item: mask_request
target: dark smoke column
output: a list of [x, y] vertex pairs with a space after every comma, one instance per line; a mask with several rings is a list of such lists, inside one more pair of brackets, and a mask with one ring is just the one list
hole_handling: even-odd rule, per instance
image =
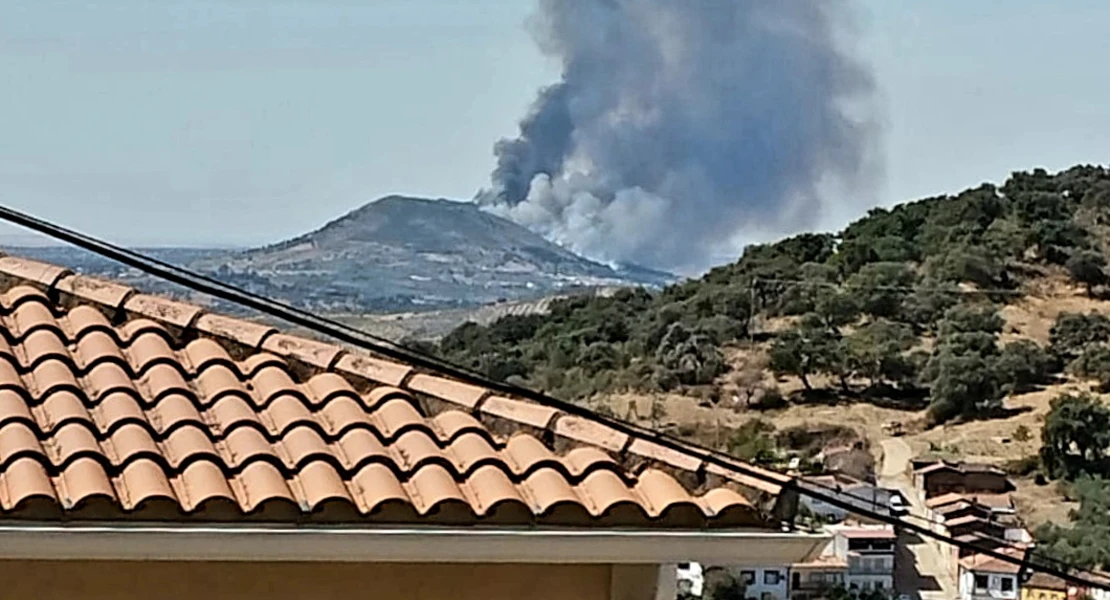
[[874, 124], [858, 115], [866, 114], [873, 86], [869, 73], [840, 47], [851, 18], [850, 7], [842, 0], [542, 0], [530, 26], [542, 51], [562, 60], [562, 81], [544, 89], [520, 125], [520, 136], [496, 144], [497, 166], [491, 177], [492, 187], [479, 193], [478, 202], [590, 257], [683, 271], [696, 270], [745, 232], [791, 231], [813, 225], [823, 209], [821, 190], [829, 184], [852, 188], [864, 180], [872, 154]]

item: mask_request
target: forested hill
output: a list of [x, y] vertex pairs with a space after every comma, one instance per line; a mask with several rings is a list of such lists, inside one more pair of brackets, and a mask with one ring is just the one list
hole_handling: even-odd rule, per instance
[[[629, 289], [611, 297], [576, 298], [555, 302], [549, 314], [505, 318], [489, 326], [463, 325], [441, 340], [436, 352], [502, 379], [510, 379], [575, 400], [615, 390], [694, 390], [714, 397], [737, 364], [728, 359], [730, 347], [760, 351], [773, 374], [801, 381], [800, 393], [915, 399], [930, 406], [933, 420], [983, 416], [999, 409], [1002, 397], [1016, 388], [1032, 386], [1075, 362], [1085, 346], [1075, 336], [1100, 336], [1081, 315], [1047, 347], [1024, 339], [1001, 345], [1003, 322], [997, 312], [1001, 305], [1020, 299], [1035, 282], [1068, 276], [1096, 295], [1107, 280], [1104, 253], [1110, 234], [1110, 171], [1103, 167], [1079, 166], [1054, 174], [1039, 170], [1015, 173], [1001, 186], [985, 184], [959, 193], [874, 209], [837, 234], [807, 233], [770, 244], [749, 247], [738, 261], [657, 293]], [[775, 385], [761, 384], [745, 392], [750, 398], [769, 405], [787, 401]], [[1110, 382], [1110, 356], [1105, 371]]]

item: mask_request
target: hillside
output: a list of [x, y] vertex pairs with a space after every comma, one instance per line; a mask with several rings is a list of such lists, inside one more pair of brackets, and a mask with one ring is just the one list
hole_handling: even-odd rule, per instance
[[[1110, 170], [1081, 165], [1053, 175], [1041, 170], [1013, 174], [1006, 182], [871, 211], [838, 233], [805, 233], [771, 244], [749, 247], [736, 262], [656, 293], [623, 291], [609, 298], [580, 298], [553, 302], [549, 314], [505, 318], [486, 326], [467, 324], [443, 338], [437, 352], [486, 372], [678, 432], [746, 458], [784, 467], [790, 457], [801, 458], [803, 467], [827, 461], [828, 444], [799, 443], [825, 435], [839, 446], [879, 454], [884, 439], [899, 434], [916, 452], [999, 464], [1020, 477], [1019, 499], [1032, 523], [1068, 519], [1070, 480], [1087, 475], [1110, 476], [1110, 433], [1098, 433], [1101, 411], [1107, 412], [1104, 430], [1110, 431], [1110, 412], [1098, 392], [1110, 388], [1110, 306], [1105, 252], [1110, 238]], [[868, 470], [866, 452], [850, 461], [856, 470]], [[1062, 485], [1037, 485], [1058, 478]]]
[[[365, 205], [309, 233], [269, 246], [247, 250], [171, 248], [149, 249], [144, 251], [170, 263], [183, 265], [254, 292], [319, 311], [355, 315], [444, 311], [470, 309], [519, 301], [532, 302], [556, 295], [593, 292], [615, 286], [643, 285], [657, 287], [673, 280], [671, 275], [633, 266], [611, 267], [585, 259], [508, 220], [481, 211], [472, 203], [390, 196]], [[116, 278], [155, 292], [189, 296], [193, 302], [209, 302], [163, 281], [149, 277], [82, 250], [57, 246], [13, 248], [21, 238], [2, 238], [14, 253], [43, 259], [88, 273]], [[466, 320], [449, 314], [428, 326], [405, 328], [415, 333], [437, 335], [450, 327], [450, 319]], [[220, 305], [221, 310], [235, 312], [237, 307]]]
[[668, 280], [668, 275], [637, 269], [615, 270], [577, 255], [512, 222], [479, 210], [475, 204], [442, 200], [389, 196], [368, 204], [312, 232], [281, 243], [195, 264], [234, 282], [250, 285], [262, 280], [283, 295], [296, 294], [298, 303], [330, 310], [384, 310], [477, 305], [508, 299], [536, 298], [577, 288], [635, 284], [658, 285]]

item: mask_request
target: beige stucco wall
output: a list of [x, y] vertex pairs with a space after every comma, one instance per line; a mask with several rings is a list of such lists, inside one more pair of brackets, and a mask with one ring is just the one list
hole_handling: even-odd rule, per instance
[[630, 600], [648, 590], [621, 592], [622, 580], [638, 580], [640, 586], [657, 571], [637, 566], [640, 577], [629, 577], [628, 568], [603, 565], [380, 564], [199, 562], [0, 561], [0, 598], [7, 600], [41, 600], [49, 598], [72, 600], [153, 600], [236, 600], [256, 598], [267, 600], [353, 600], [367, 598], [378, 600], [606, 600], [613, 598]]

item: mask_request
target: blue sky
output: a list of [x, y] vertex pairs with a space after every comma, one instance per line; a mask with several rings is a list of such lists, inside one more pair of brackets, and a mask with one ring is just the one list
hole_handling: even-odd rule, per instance
[[[394, 192], [464, 198], [484, 184], [493, 163], [492, 142], [511, 134], [538, 87], [557, 78], [557, 67], [539, 54], [522, 24], [534, 4], [525, 0], [215, 0], [79, 2], [0, 0], [0, 202], [121, 242], [134, 244], [245, 245], [277, 240], [307, 230], [381, 195]], [[853, 39], [861, 56], [873, 65], [881, 93], [885, 166], [879, 185], [868, 197], [845, 198], [826, 218], [828, 228], [839, 227], [866, 207], [961, 189], [1018, 169], [1110, 162], [1110, 81], [1103, 66], [1110, 53], [1110, 3], [1103, 0], [1011, 1], [1004, 2], [861, 0], [860, 29]]]

